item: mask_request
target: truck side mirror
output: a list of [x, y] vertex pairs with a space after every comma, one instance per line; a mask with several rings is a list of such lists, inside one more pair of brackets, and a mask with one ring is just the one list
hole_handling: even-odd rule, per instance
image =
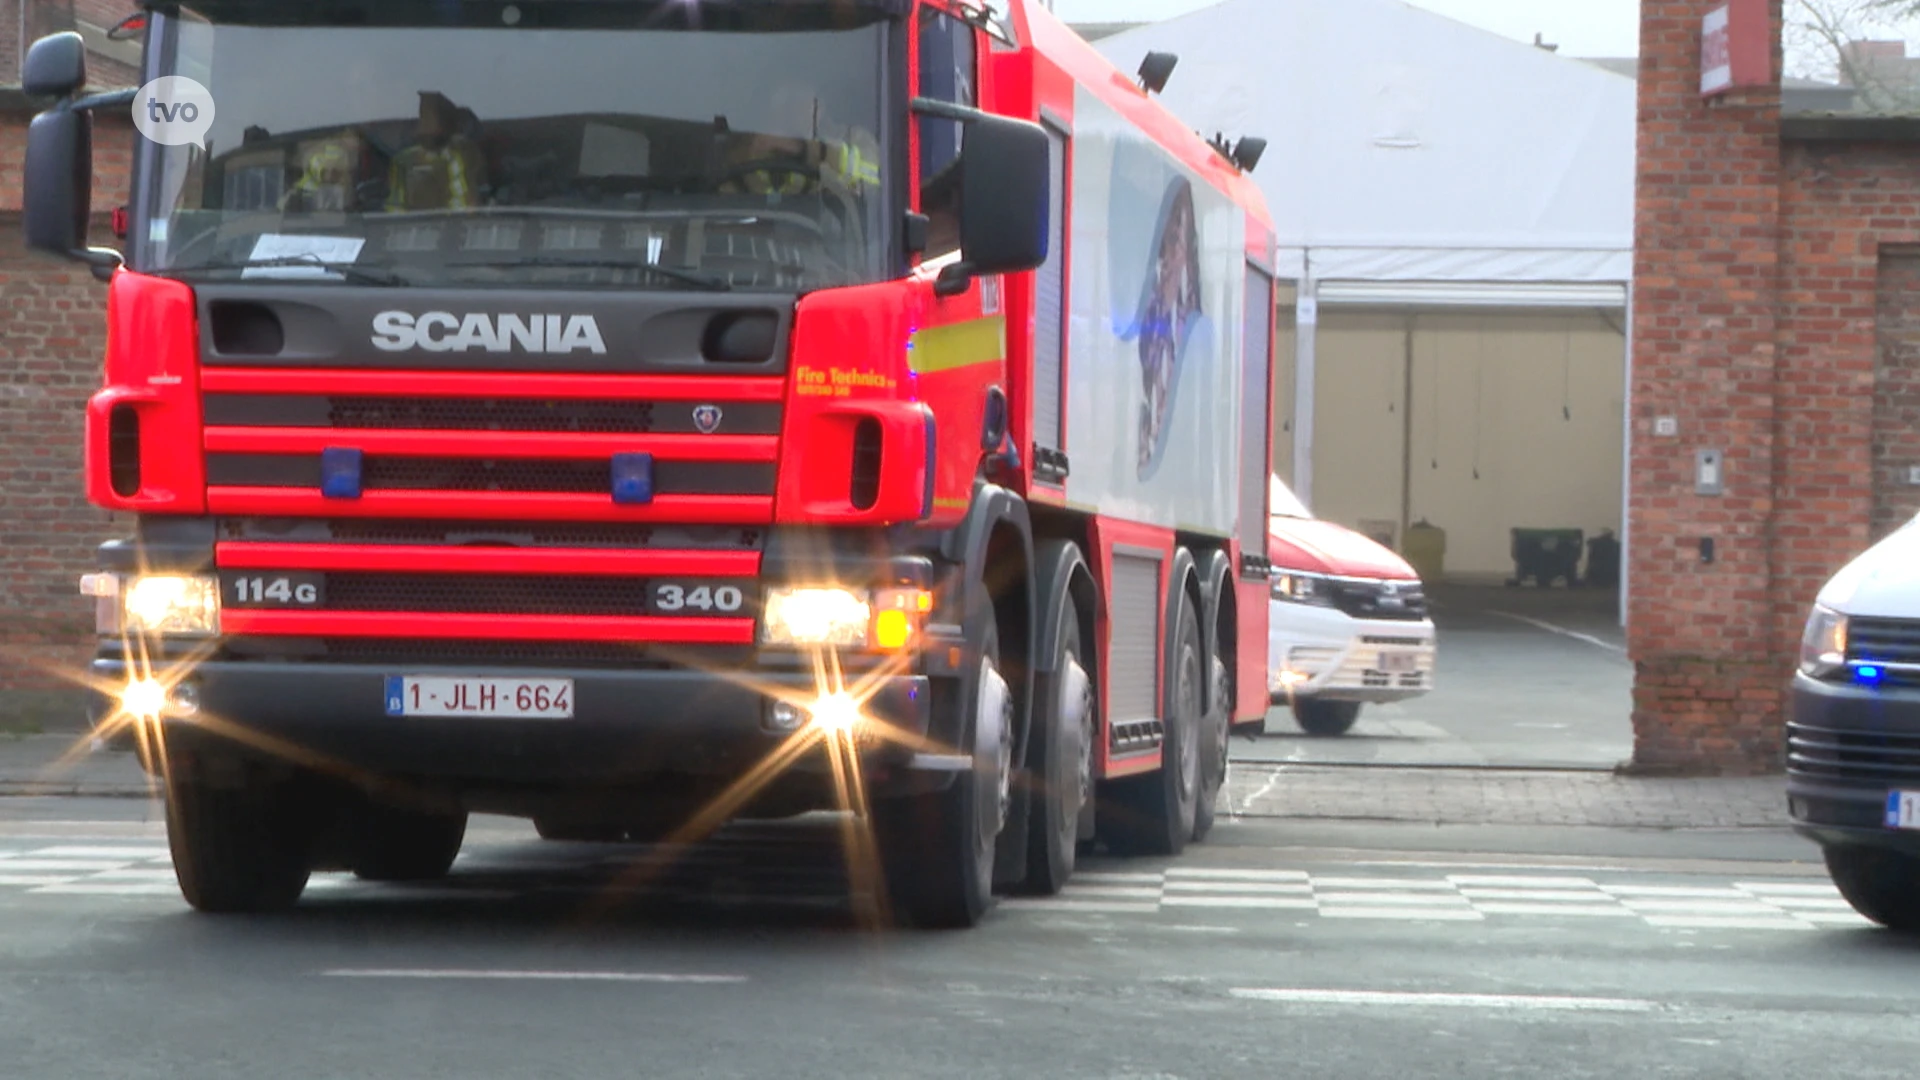
[[1041, 267], [1049, 255], [1051, 160], [1050, 140], [1042, 127], [1030, 122], [989, 115], [977, 118], [967, 126], [961, 164], [960, 234], [962, 258], [974, 274], [1014, 273]]
[[86, 262], [98, 278], [107, 279], [122, 261], [118, 251], [87, 246], [91, 204], [92, 170], [92, 109], [128, 95], [102, 95], [82, 100], [75, 98], [86, 81], [84, 44], [78, 34], [62, 33], [39, 39], [30, 49], [23, 72], [23, 88], [28, 94], [58, 96], [61, 100], [33, 118], [28, 133], [23, 180], [23, 228], [28, 248]]
[[65, 32], [47, 36], [35, 41], [27, 54], [21, 75], [22, 89], [29, 96], [70, 98], [84, 87], [87, 78], [84, 41], [77, 32]]
[[91, 197], [92, 119], [89, 113], [77, 111], [64, 102], [35, 116], [29, 127], [23, 182], [23, 221], [27, 245], [32, 249], [71, 258], [85, 257]]

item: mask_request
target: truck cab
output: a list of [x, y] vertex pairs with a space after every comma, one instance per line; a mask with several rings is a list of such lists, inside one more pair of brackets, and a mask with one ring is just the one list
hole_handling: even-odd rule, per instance
[[[83, 98], [84, 52], [74, 34], [36, 42], [23, 72], [28, 91], [55, 101], [33, 124], [25, 175], [28, 243], [90, 264], [109, 285], [107, 357], [87, 423], [87, 498], [130, 523], [81, 586], [97, 606], [96, 724], [132, 734], [168, 792], [169, 836], [186, 898], [203, 911], [261, 911], [295, 903], [314, 867], [344, 867], [371, 878], [436, 878], [452, 865], [470, 811], [519, 814], [553, 838], [690, 840], [737, 818], [842, 810], [868, 825], [896, 910], [920, 925], [972, 925], [1001, 890], [1058, 891], [1083, 844], [1168, 855], [1207, 832], [1223, 780], [1230, 711], [1258, 709], [1265, 564], [1258, 546], [1270, 425], [1273, 228], [1247, 175], [1259, 152], [1207, 144], [1034, 2], [998, 12], [975, 0], [793, 0], [776, 3], [201, 0], [153, 5], [125, 28], [145, 42], [141, 91]], [[138, 130], [124, 251], [89, 245], [91, 114], [130, 107]], [[1110, 298], [1064, 287], [1125, 280], [1101, 318], [1078, 318]], [[1075, 131], [1085, 131], [1090, 166], [1068, 169]]]

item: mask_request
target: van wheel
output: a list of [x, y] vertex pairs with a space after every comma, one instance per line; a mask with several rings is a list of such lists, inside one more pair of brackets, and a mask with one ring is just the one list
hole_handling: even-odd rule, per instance
[[1834, 884], [1853, 908], [1868, 919], [1899, 932], [1920, 932], [1920, 858], [1884, 849], [1861, 846], [1836, 846], [1824, 848], [1825, 861]]
[[1319, 737], [1333, 737], [1343, 735], [1350, 731], [1357, 721], [1361, 708], [1359, 702], [1325, 701], [1301, 699], [1295, 702], [1293, 708], [1296, 721], [1307, 734]]

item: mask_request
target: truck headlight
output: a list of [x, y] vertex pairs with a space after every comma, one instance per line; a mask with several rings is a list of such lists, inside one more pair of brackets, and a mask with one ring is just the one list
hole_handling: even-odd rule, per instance
[[813, 646], [865, 647], [868, 643], [872, 612], [867, 594], [836, 588], [775, 588], [768, 591], [763, 619], [762, 642], [767, 645], [800, 647]]
[[219, 633], [219, 589], [217, 579], [210, 577], [182, 575], [143, 575], [132, 578], [122, 590], [125, 633], [154, 635], [210, 636]]
[[1848, 644], [1848, 620], [1846, 616], [1827, 608], [1815, 606], [1807, 623], [1800, 648], [1799, 666], [1802, 672], [1815, 678], [1828, 676], [1845, 669]]

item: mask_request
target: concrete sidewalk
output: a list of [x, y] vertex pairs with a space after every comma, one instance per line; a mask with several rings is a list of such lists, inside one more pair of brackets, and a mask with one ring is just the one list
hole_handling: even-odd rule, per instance
[[[1783, 778], [1681, 779], [1626, 777], [1603, 773], [1234, 764], [1227, 792], [1230, 811], [1238, 816], [1329, 821], [1375, 821], [1459, 825], [1552, 825], [1676, 829], [1778, 828], [1787, 825]], [[146, 797], [150, 792], [147, 779], [132, 751], [90, 747], [85, 735], [48, 734], [0, 739], [0, 796]]]
[[0, 736], [0, 797], [28, 796], [146, 797], [152, 789], [133, 751], [93, 747], [90, 736], [75, 731], [21, 736]]
[[1785, 828], [1788, 824], [1784, 777], [1681, 779], [1619, 776], [1609, 773], [1234, 764], [1226, 793], [1232, 812], [1244, 817], [1415, 823], [1441, 825], [1551, 825], [1667, 829]]

